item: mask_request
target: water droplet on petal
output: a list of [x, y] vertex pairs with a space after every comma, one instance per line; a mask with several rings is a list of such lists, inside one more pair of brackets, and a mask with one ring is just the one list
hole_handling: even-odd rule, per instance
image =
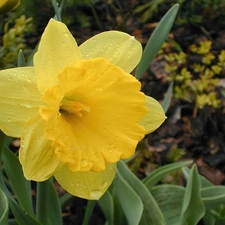
[[31, 105], [29, 101], [26, 101], [24, 105], [26, 108], [31, 108]]
[[105, 188], [108, 186], [108, 182], [104, 181], [103, 183], [102, 181], [102, 187]]
[[96, 189], [94, 190], [93, 190], [89, 193], [89, 197], [92, 199], [94, 199], [98, 200], [102, 195], [103, 194], [100, 190]]

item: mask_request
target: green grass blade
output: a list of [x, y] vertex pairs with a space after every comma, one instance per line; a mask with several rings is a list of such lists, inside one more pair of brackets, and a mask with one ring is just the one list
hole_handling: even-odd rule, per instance
[[30, 181], [29, 181], [25, 179], [23, 174], [21, 165], [19, 162], [18, 158], [13, 154], [11, 150], [6, 147], [5, 146], [5, 150], [2, 159], [3, 157], [3, 162], [6, 173], [12, 186], [11, 186], [14, 192], [21, 207], [28, 213], [32, 215], [34, 215], [32, 204], [31, 193], [31, 188]]
[[36, 210], [36, 214], [37, 220], [41, 222], [41, 224], [45, 225], [62, 225], [62, 217], [61, 208], [58, 195], [57, 194], [54, 186], [50, 179], [45, 181], [37, 183], [37, 195]]
[[4, 192], [8, 199], [9, 206], [17, 222], [17, 224], [25, 225], [28, 224], [36, 225], [40, 225], [40, 223], [36, 221], [34, 217], [28, 213], [18, 205], [14, 198], [9, 191], [5, 185], [4, 181], [3, 180], [2, 170], [0, 168], [0, 187], [3, 192]]
[[3, 225], [8, 225], [8, 208], [9, 208], [8, 204], [8, 200], [4, 192], [0, 189], [0, 224]]
[[2, 157], [4, 167], [9, 180], [11, 184], [11, 188], [12, 188], [16, 196], [20, 206], [28, 213], [31, 215], [35, 215], [34, 214], [32, 203], [31, 185], [29, 181], [25, 179], [23, 174], [21, 164], [20, 164], [17, 156], [7, 147], [5, 147]]
[[162, 108], [163, 108], [165, 113], [168, 111], [171, 101], [173, 93], [173, 82], [171, 82], [168, 89], [166, 93], [166, 95], [162, 102]]
[[88, 225], [90, 223], [92, 214], [93, 214], [93, 211], [96, 205], [96, 201], [92, 200], [89, 200], [86, 207], [84, 218], [82, 225]]
[[179, 8], [179, 4], [175, 4], [174, 6], [169, 9], [169, 10], [163, 17], [160, 21], [157, 27], [156, 27], [147, 43], [146, 47], [145, 48], [140, 62], [136, 69], [135, 78], [140, 79], [143, 75], [156, 56], [162, 45], [166, 39], [168, 34], [169, 33], [174, 22]]

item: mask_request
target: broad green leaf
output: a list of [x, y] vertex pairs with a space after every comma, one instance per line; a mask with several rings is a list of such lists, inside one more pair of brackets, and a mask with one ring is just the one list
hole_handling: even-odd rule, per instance
[[148, 41], [143, 53], [141, 60], [136, 69], [135, 78], [140, 79], [143, 75], [156, 56], [162, 45], [166, 39], [168, 34], [170, 31], [176, 17], [179, 7], [178, 3], [172, 7], [169, 10], [163, 17], [160, 21], [158, 25], [153, 32], [149, 40]]
[[197, 166], [195, 164], [191, 169], [190, 173], [189, 178], [187, 181], [187, 186], [186, 186], [184, 198], [182, 207], [181, 218], [182, 223], [180, 224], [184, 224], [184, 220], [187, 224], [196, 225], [204, 215], [205, 213], [205, 208], [201, 198], [201, 193], [200, 191], [201, 187], [200, 178], [197, 170]]
[[207, 209], [211, 209], [216, 208], [220, 205], [225, 203], [225, 186], [211, 186], [213, 187], [209, 187], [203, 188], [201, 190], [201, 194], [202, 200], [206, 208]]
[[166, 223], [164, 219], [163, 215], [157, 204], [155, 200], [148, 189], [146, 187], [130, 170], [123, 161], [119, 161], [117, 165], [118, 170], [120, 174], [127, 182], [138, 195], [141, 199], [144, 205], [144, 209], [140, 224], [141, 225], [165, 225]]
[[8, 199], [9, 206], [17, 222], [17, 224], [25, 225], [29, 224], [36, 225], [40, 225], [40, 223], [36, 221], [36, 220], [33, 216], [28, 213], [18, 205], [14, 198], [9, 191], [5, 185], [4, 181], [3, 180], [2, 170], [0, 168], [0, 187], [2, 190], [6, 195]]
[[[127, 225], [127, 221], [121, 205], [119, 198], [118, 194], [117, 196], [115, 185], [114, 186], [115, 178], [113, 182], [113, 183], [110, 187], [109, 189], [111, 189], [110, 192], [112, 194], [114, 205], [114, 225]], [[107, 223], [104, 225], [108, 225]]]
[[106, 191], [104, 195], [98, 200], [98, 204], [100, 207], [107, 221], [107, 224], [110, 225], [114, 225], [114, 205], [112, 196], [109, 191]]
[[19, 162], [18, 158], [6, 145], [2, 156], [3, 164], [4, 167], [10, 183], [19, 203], [20, 207], [24, 209], [24, 211], [30, 214], [30, 215], [34, 215], [32, 203], [31, 185], [30, 181], [29, 181], [25, 179], [23, 174], [21, 165]]
[[165, 113], [168, 111], [171, 101], [173, 93], [173, 82], [171, 82], [167, 91], [165, 97], [162, 102], [162, 108], [163, 108]]
[[61, 225], [62, 223], [61, 207], [60, 205], [59, 198], [57, 194], [54, 186], [50, 179], [45, 181], [37, 183], [37, 195], [36, 210], [36, 214], [37, 220], [41, 222], [41, 224], [45, 225]]
[[155, 185], [166, 175], [171, 172], [180, 168], [188, 165], [192, 163], [192, 161], [185, 161], [181, 162], [178, 162], [170, 164], [163, 166], [160, 167], [156, 169], [148, 176], [144, 179], [143, 178], [143, 182], [148, 189], [151, 190], [151, 188]]
[[152, 194], [159, 206], [163, 214], [166, 221], [166, 225], [171, 225], [176, 223], [181, 213], [181, 207], [182, 205], [185, 192], [185, 188], [181, 186], [174, 185], [170, 185], [164, 184], [166, 185], [159, 185], [152, 188], [151, 191]]
[[140, 198], [132, 188], [121, 175], [119, 170], [117, 170], [117, 175], [114, 181], [115, 191], [117, 195], [128, 223], [128, 225], [136, 225], [140, 223], [141, 218], [143, 211], [143, 204]]
[[[201, 175], [199, 175], [201, 184], [202, 189], [203, 188], [213, 186], [214, 186], [212, 183], [203, 176]], [[190, 175], [190, 171], [192, 171], [187, 167], [183, 167], [182, 170], [182, 172], [186, 180], [188, 180]]]
[[8, 225], [8, 208], [9, 208], [8, 204], [8, 200], [4, 192], [0, 189], [0, 224], [3, 225]]

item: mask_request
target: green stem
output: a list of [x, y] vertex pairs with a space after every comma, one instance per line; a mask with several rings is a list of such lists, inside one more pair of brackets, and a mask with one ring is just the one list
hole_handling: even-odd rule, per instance
[[87, 205], [84, 218], [82, 225], [88, 225], [91, 217], [93, 213], [94, 208], [96, 204], [96, 201], [90, 200], [89, 200], [87, 204]]

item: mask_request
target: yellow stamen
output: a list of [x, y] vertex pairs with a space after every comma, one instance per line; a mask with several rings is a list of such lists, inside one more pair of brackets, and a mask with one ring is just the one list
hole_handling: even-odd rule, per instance
[[73, 101], [63, 99], [62, 103], [61, 104], [60, 109], [61, 111], [65, 111], [71, 113], [75, 113], [79, 116], [81, 117], [82, 115], [81, 111], [91, 112], [90, 111], [90, 107], [81, 103]]

